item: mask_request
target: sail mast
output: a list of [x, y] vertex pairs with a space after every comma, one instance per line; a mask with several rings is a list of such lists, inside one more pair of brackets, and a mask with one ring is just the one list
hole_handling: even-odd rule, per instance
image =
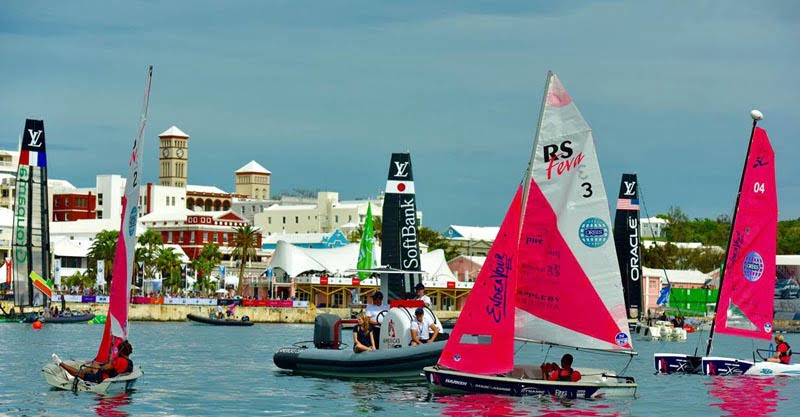
[[750, 111], [753, 120], [750, 137], [748, 143], [748, 148], [745, 156], [737, 194], [736, 202], [734, 208], [730, 231], [725, 254], [725, 263], [723, 267], [720, 271], [720, 277], [718, 297], [715, 309], [715, 317], [712, 322], [707, 343], [706, 356], [710, 355], [712, 348], [712, 344], [716, 320], [716, 315], [719, 314], [718, 308], [719, 306], [719, 298], [722, 289], [724, 276], [726, 271], [727, 261], [730, 251], [739, 205], [748, 159], [752, 145], [757, 122], [763, 118], [762, 113], [756, 110]]
[[[528, 199], [530, 184], [532, 177], [532, 171], [542, 125], [549, 88], [553, 75], [552, 71], [548, 70], [546, 80], [542, 101], [540, 108], [540, 112], [535, 133], [531, 154], [526, 170], [525, 180], [524, 180], [523, 185], [521, 207], [521, 214], [520, 218], [524, 218]], [[523, 223], [520, 221], [518, 233], [518, 237], [521, 236]]]

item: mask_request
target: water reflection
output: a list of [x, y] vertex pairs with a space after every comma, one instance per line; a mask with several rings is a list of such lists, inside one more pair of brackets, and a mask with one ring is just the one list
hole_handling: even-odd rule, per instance
[[761, 416], [767, 416], [775, 412], [779, 401], [784, 399], [779, 396], [779, 389], [786, 385], [785, 378], [767, 378], [744, 376], [737, 377], [715, 377], [705, 384], [710, 387], [709, 393], [721, 402], [710, 402], [711, 406], [718, 407], [724, 412], [723, 416], [737, 416], [747, 417], [756, 415]]
[[617, 416], [621, 415], [614, 405], [599, 403], [589, 400], [565, 400], [549, 396], [520, 398], [488, 394], [479, 394], [449, 395], [439, 394], [432, 400], [445, 405], [440, 414], [451, 417], [463, 417], [482, 416], [486, 417], [503, 416], [543, 416], [556, 417], [567, 416], [580, 417]]
[[95, 407], [95, 412], [98, 416], [105, 417], [126, 417], [130, 415], [121, 408], [131, 404], [130, 394], [126, 393], [111, 397], [109, 396], [97, 396], [97, 403]]

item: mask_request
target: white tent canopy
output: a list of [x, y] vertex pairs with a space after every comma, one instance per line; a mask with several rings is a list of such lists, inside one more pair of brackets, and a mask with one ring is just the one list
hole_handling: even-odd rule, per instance
[[[283, 241], [279, 241], [269, 265], [273, 268], [279, 268], [293, 277], [314, 271], [325, 272], [336, 275], [345, 275], [347, 271], [351, 271], [357, 268], [359, 249], [359, 244], [352, 244], [336, 248], [320, 249], [302, 248]], [[438, 249], [433, 251], [421, 254], [421, 269], [428, 276], [426, 280], [439, 281], [456, 281], [456, 278], [448, 266], [442, 250]], [[376, 245], [374, 251], [375, 258], [379, 260], [381, 252], [380, 246]]]

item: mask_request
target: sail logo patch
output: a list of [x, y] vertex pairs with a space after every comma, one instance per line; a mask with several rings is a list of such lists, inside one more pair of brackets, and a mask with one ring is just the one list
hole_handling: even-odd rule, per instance
[[608, 225], [601, 219], [595, 217], [591, 217], [582, 222], [579, 228], [579, 238], [584, 245], [591, 248], [596, 248], [605, 244], [609, 238], [610, 234]]
[[615, 337], [615, 341], [618, 346], [626, 346], [628, 343], [629, 337], [626, 333], [622, 332], [619, 332]]
[[130, 211], [129, 221], [128, 228], [128, 235], [130, 236], [134, 236], [135, 234], [137, 222], [137, 216], [138, 210], [136, 205], [133, 205]]
[[766, 333], [771, 333], [772, 329], [772, 327], [771, 323], [768, 322], [764, 324], [764, 329]]
[[754, 251], [747, 254], [743, 261], [742, 267], [742, 271], [745, 277], [749, 281], [754, 282], [761, 278], [764, 271], [764, 261], [760, 254]]

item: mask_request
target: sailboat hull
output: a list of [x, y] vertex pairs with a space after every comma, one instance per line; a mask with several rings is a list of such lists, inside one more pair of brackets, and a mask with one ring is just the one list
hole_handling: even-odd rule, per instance
[[773, 376], [789, 376], [800, 377], [800, 364], [786, 364], [770, 362], [757, 362], [745, 372], [745, 375], [760, 376], [772, 377]]
[[577, 368], [583, 376], [579, 382], [550, 381], [541, 379], [541, 372], [538, 366], [518, 366], [508, 376], [494, 375], [480, 375], [455, 371], [436, 366], [424, 368], [426, 380], [433, 386], [446, 389], [476, 393], [489, 393], [513, 396], [534, 396], [549, 395], [569, 399], [582, 399], [620, 397], [635, 397], [638, 386], [632, 377], [616, 377], [612, 372], [594, 369]]
[[685, 374], [697, 374], [702, 373], [701, 364], [701, 358], [697, 356], [693, 356], [684, 354], [664, 353], [654, 353], [654, 365], [657, 372], [664, 374], [682, 373]]
[[[137, 381], [143, 374], [140, 367], [135, 366], [131, 373], [120, 375], [116, 377], [107, 379], [97, 384], [84, 381], [71, 376], [62, 368], [54, 364], [46, 364], [42, 370], [45, 377], [45, 381], [52, 387], [57, 389], [81, 392], [91, 392], [104, 395], [111, 394], [116, 394], [131, 391]], [[77, 368], [86, 363], [77, 361], [65, 361], [63, 362]]]
[[733, 376], [745, 374], [754, 364], [753, 362], [739, 359], [722, 357], [702, 357], [702, 371], [704, 375], [723, 376]]

